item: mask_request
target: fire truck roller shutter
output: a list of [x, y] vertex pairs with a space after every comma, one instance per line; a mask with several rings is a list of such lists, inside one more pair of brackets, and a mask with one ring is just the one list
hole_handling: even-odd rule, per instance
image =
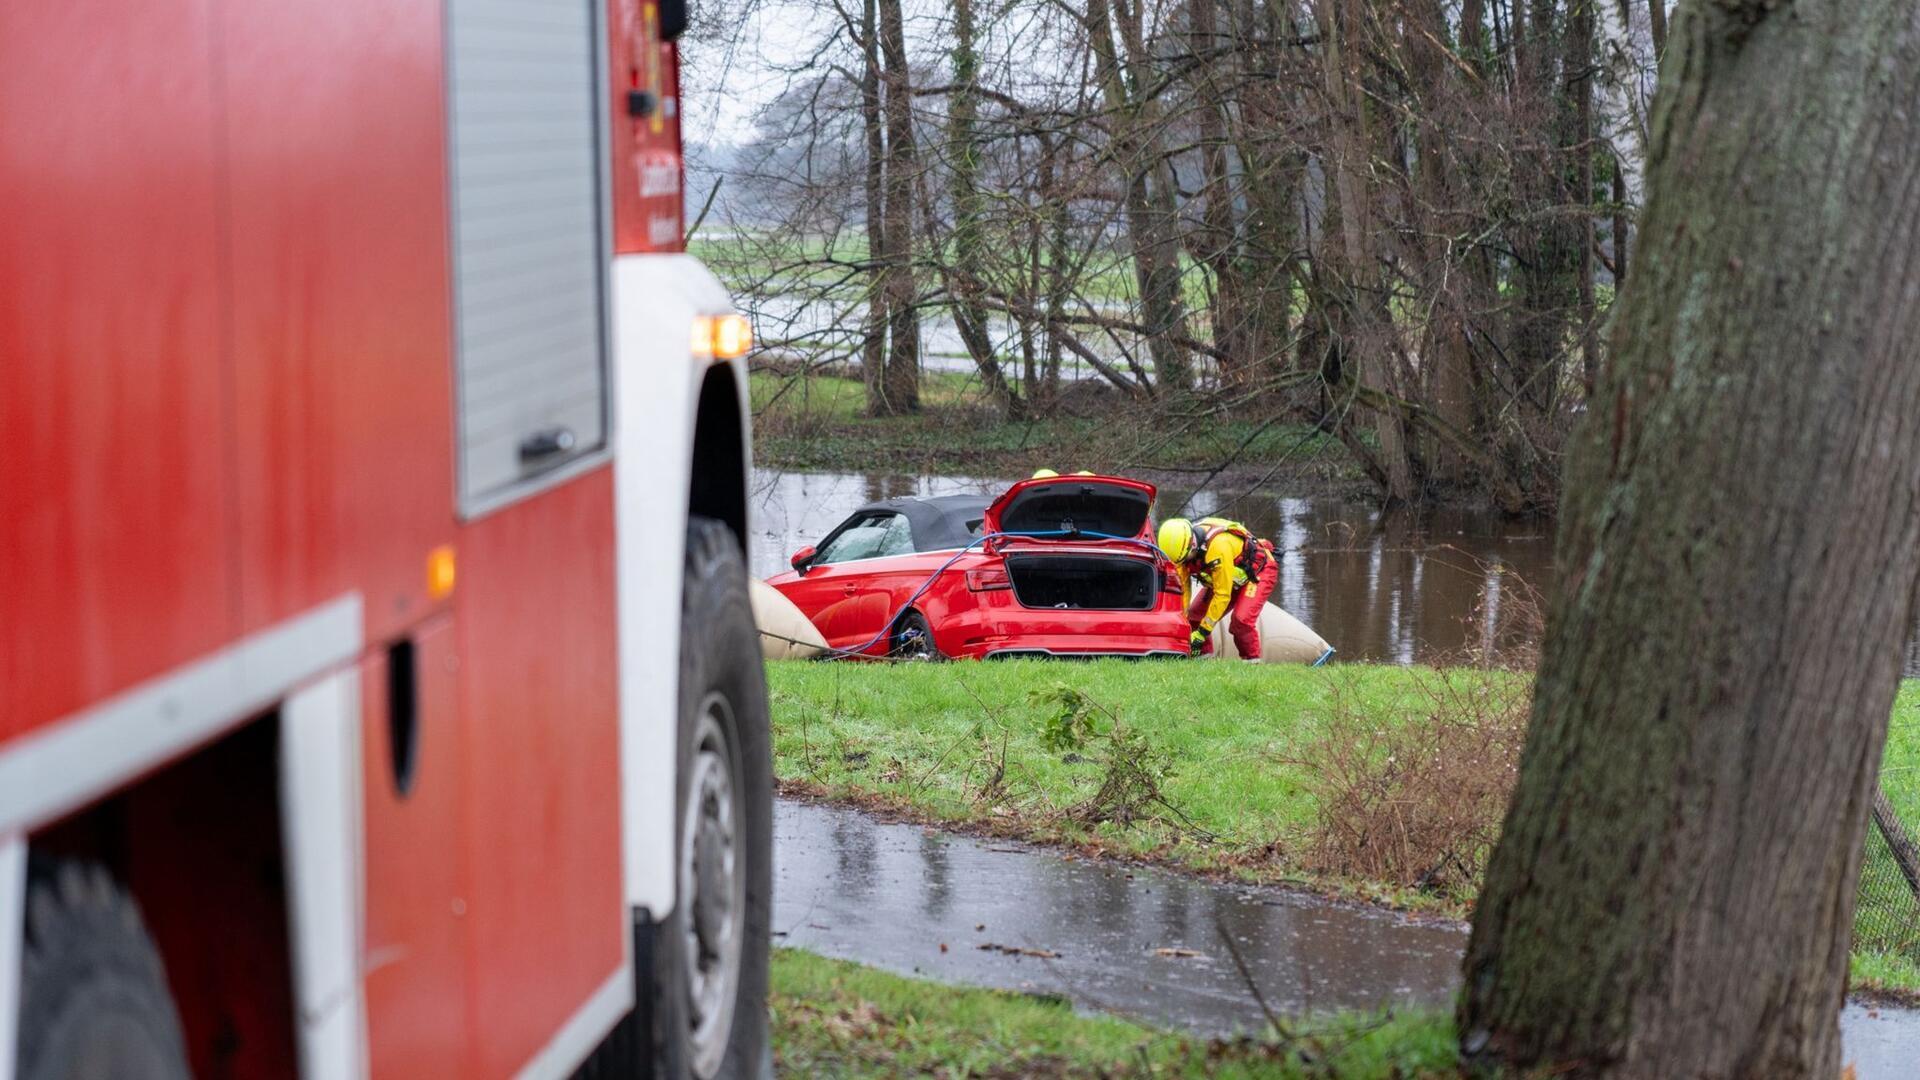
[[605, 217], [599, 185], [603, 135], [596, 78], [599, 41], [590, 3], [523, 5], [503, 0], [454, 0], [448, 5], [449, 143], [461, 492], [464, 511], [472, 515], [514, 497], [605, 446], [607, 422]]

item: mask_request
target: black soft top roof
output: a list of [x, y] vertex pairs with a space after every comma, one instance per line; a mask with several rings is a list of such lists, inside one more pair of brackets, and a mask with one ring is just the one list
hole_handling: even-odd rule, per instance
[[970, 526], [981, 520], [993, 498], [980, 495], [948, 495], [926, 498], [905, 497], [873, 502], [859, 507], [850, 517], [868, 513], [887, 512], [902, 514], [907, 518], [916, 551], [921, 552], [960, 549], [971, 543], [977, 535]]

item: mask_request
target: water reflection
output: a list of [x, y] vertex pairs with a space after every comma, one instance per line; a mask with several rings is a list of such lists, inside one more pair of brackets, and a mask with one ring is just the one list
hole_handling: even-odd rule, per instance
[[[945, 980], [1064, 993], [1078, 1003], [1211, 1033], [1258, 1029], [1264, 1019], [1220, 935], [1231, 937], [1272, 1006], [1290, 1012], [1403, 1004], [1444, 1005], [1453, 994], [1464, 935], [1459, 926], [1415, 923], [1387, 913], [1333, 906], [1288, 892], [1205, 883], [1159, 872], [931, 834], [915, 827], [877, 823], [853, 811], [781, 801], [775, 809], [776, 870], [774, 928], [788, 945]], [[926, 904], [927, 882], [938, 880], [939, 905]], [[850, 844], [863, 854], [851, 863], [843, 854]], [[1189, 950], [1200, 955], [1168, 955], [1157, 950]]]
[[[1516, 617], [1516, 599], [1545, 588], [1550, 581], [1552, 537], [1549, 526], [1456, 510], [1435, 511], [1417, 518], [1339, 502], [1217, 490], [1193, 491], [1168, 486], [1160, 491], [1159, 514], [1225, 514], [1274, 541], [1284, 558], [1275, 600], [1334, 644], [1343, 659], [1408, 663], [1444, 660], [1471, 649], [1503, 653], [1527, 638], [1526, 619]], [[818, 539], [861, 503], [890, 497], [999, 492], [1010, 478], [759, 471], [752, 492], [755, 533], [749, 559], [760, 577], [784, 570], [791, 552]]]
[[[908, 826], [879, 823], [855, 811], [780, 800], [775, 807], [774, 929], [781, 944], [946, 982], [1062, 994], [1079, 1006], [1213, 1035], [1261, 1029], [1265, 1015], [1232, 956], [1237, 951], [1270, 1007], [1285, 1014], [1404, 1005], [1445, 1008], [1455, 996], [1466, 929], [1454, 923], [1415, 922], [1389, 913], [1334, 905], [1282, 890], [1221, 884], [1004, 844], [991, 845]], [[1840, 1014], [1845, 1056], [1862, 1080], [1910, 1077], [1920, 1036], [1920, 1012], [1849, 1005]], [[1199, 955], [1168, 956], [1162, 949], [1185, 949]], [[1020, 948], [1052, 955], [1018, 955]]]

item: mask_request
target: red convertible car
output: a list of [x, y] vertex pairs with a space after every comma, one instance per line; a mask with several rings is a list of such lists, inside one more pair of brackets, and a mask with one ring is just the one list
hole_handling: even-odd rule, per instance
[[895, 499], [863, 505], [818, 543], [792, 556], [793, 571], [767, 579], [817, 625], [830, 647], [868, 653], [980, 658], [1012, 656], [1186, 656], [1189, 630], [1173, 568], [1152, 544], [1153, 485], [1125, 478], [1081, 475], [1029, 479], [1015, 484], [995, 500], [974, 496]]

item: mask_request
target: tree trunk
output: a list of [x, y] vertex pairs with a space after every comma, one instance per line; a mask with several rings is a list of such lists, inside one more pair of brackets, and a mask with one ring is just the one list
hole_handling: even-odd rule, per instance
[[[975, 136], [978, 90], [978, 61], [972, 0], [951, 0], [954, 38], [952, 56], [955, 90], [949, 101], [947, 163], [953, 216], [950, 290], [954, 295], [953, 315], [958, 330], [992, 400], [1011, 418], [1023, 414], [1023, 405], [1006, 378], [993, 350], [986, 311], [978, 301], [983, 279], [985, 210], [976, 175], [983, 155]], [[928, 241], [938, 244], [937, 234]]]
[[920, 350], [916, 284], [913, 266], [913, 208], [917, 160], [913, 127], [911, 89], [900, 0], [877, 0], [884, 95], [882, 104], [886, 131], [886, 168], [884, 190], [885, 275], [889, 330], [889, 346], [884, 383], [887, 411], [895, 415], [919, 411]]
[[1612, 274], [1616, 295], [1627, 279], [1629, 268], [1629, 217], [1627, 207], [1627, 193], [1623, 162], [1615, 155], [1612, 165], [1612, 198], [1614, 203], [1611, 231], [1613, 254]]
[[1226, 357], [1221, 364], [1222, 381], [1231, 387], [1244, 388], [1251, 378], [1253, 365], [1246, 338], [1246, 287], [1235, 237], [1234, 206], [1237, 194], [1229, 179], [1227, 164], [1226, 101], [1215, 73], [1226, 61], [1213, 59], [1224, 43], [1216, 24], [1216, 0], [1189, 0], [1190, 48], [1195, 55], [1209, 58], [1195, 68], [1193, 83], [1204, 182], [1202, 223], [1196, 255], [1212, 272], [1214, 291], [1211, 316], [1212, 339]]
[[[1471, 185], [1459, 173], [1473, 174], [1479, 161], [1469, 145], [1456, 145], [1446, 127], [1451, 99], [1478, 91], [1478, 87], [1460, 86], [1460, 72], [1445, 44], [1448, 34], [1447, 11], [1441, 0], [1415, 0], [1407, 8], [1411, 20], [1402, 32], [1402, 46], [1418, 100], [1412, 132], [1416, 164], [1407, 180], [1407, 212], [1415, 227], [1404, 241], [1431, 301], [1420, 347], [1423, 404], [1455, 431], [1469, 434], [1478, 428], [1476, 383], [1468, 317], [1494, 290], [1481, 282], [1483, 261], [1466, 240], [1481, 223], [1467, 195]], [[1485, 478], [1473, 458], [1431, 438], [1423, 458], [1435, 484], [1462, 490]], [[1470, 0], [1461, 9], [1462, 40], [1474, 41], [1480, 34], [1478, 7]]]
[[[1288, 129], [1293, 116], [1309, 111], [1305, 104], [1289, 96], [1288, 84], [1282, 81], [1284, 47], [1278, 39], [1288, 24], [1279, 5], [1239, 0], [1228, 7], [1236, 22], [1239, 69], [1231, 73], [1234, 104], [1238, 105], [1237, 123], [1228, 124], [1242, 172], [1237, 191], [1246, 208], [1238, 226], [1244, 236], [1237, 248], [1246, 263], [1240, 341], [1264, 385], [1277, 385], [1290, 365], [1288, 351], [1296, 298], [1296, 274], [1304, 261], [1297, 214], [1302, 204], [1306, 156]], [[1287, 66], [1300, 62], [1288, 57]]]
[[1061, 141], [1046, 132], [1041, 133], [1040, 188], [1047, 235], [1045, 263], [1045, 340], [1040, 385], [1029, 393], [1041, 404], [1041, 412], [1051, 415], [1059, 398], [1062, 354], [1061, 321], [1064, 317], [1068, 288], [1068, 266], [1072, 259], [1069, 211], [1069, 200], [1056, 188], [1060, 169], [1057, 162]]
[[868, 312], [862, 340], [862, 365], [869, 415], [890, 415], [886, 386], [887, 284], [885, 221], [885, 158], [877, 36], [876, 0], [865, 0], [861, 28], [864, 63], [861, 81], [861, 105], [866, 154], [864, 181], [866, 234], [868, 243]]
[[1835, 1078], [1856, 880], [1869, 807], [1920, 575], [1920, 303], [1912, 263], [1920, 236], [1920, 31], [1912, 0], [1803, 0], [1779, 5], [1701, 0], [1682, 7], [1656, 110], [1649, 198], [1632, 275], [1615, 314], [1611, 354], [1570, 458], [1554, 597], [1519, 783], [1476, 910], [1458, 1026], [1466, 1055], [1521, 1067], [1568, 1063], [1581, 1076]]
[[1573, 206], [1581, 209], [1578, 225], [1577, 290], [1577, 317], [1581, 344], [1583, 387], [1590, 394], [1598, 371], [1600, 352], [1596, 339], [1597, 326], [1595, 296], [1593, 287], [1595, 231], [1593, 215], [1584, 211], [1593, 204], [1594, 173], [1593, 122], [1594, 19], [1593, 0], [1570, 0], [1562, 92], [1573, 98], [1571, 137], [1567, 145], [1574, 159], [1569, 170]]
[[[1146, 343], [1154, 365], [1153, 382], [1168, 389], [1183, 390], [1191, 386], [1192, 376], [1186, 349], [1173, 341], [1187, 336], [1180, 278], [1178, 225], [1158, 108], [1152, 100], [1135, 100], [1114, 35], [1114, 12], [1107, 0], [1087, 0], [1084, 22], [1095, 59], [1095, 78], [1115, 129], [1110, 151], [1124, 182], [1128, 241], [1139, 292]], [[1124, 29], [1132, 22], [1127, 11], [1117, 13]], [[1144, 51], [1135, 47], [1134, 34], [1126, 37], [1130, 53]]]
[[[1357, 36], [1363, 22], [1363, 0], [1335, 0], [1323, 9], [1321, 24], [1329, 116], [1330, 185], [1328, 217], [1337, 216], [1340, 241], [1338, 313], [1344, 316], [1336, 324], [1345, 378], [1356, 378], [1361, 385], [1400, 398], [1404, 395], [1396, 377], [1397, 344], [1376, 255], [1370, 193], [1366, 178], [1370, 140], [1367, 99], [1360, 75]], [[1401, 410], [1371, 410], [1387, 504], [1412, 504], [1417, 494], [1411, 455], [1413, 448]]]

